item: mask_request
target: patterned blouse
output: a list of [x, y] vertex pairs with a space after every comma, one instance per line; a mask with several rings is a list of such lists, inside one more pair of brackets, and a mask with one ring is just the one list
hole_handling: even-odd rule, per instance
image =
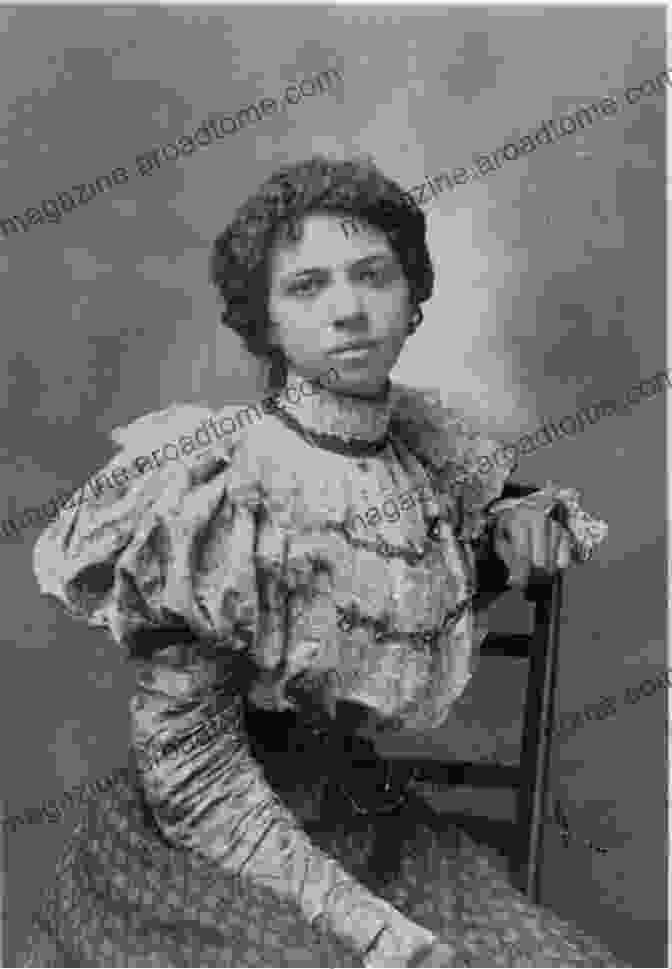
[[[105, 626], [137, 665], [137, 690], [131, 702], [132, 741], [145, 794], [166, 839], [217, 860], [226, 871], [246, 874], [299, 904], [311, 924], [320, 921], [361, 955], [366, 965], [408, 965], [435, 937], [364, 887], [311, 842], [292, 811], [276, 796], [252, 754], [243, 721], [242, 698], [263, 709], [319, 710], [332, 717], [340, 700], [357, 702], [386, 724], [423, 729], [439, 727], [469, 681], [473, 654], [485, 633], [484, 616], [475, 608], [476, 564], [510, 469], [493, 459], [498, 443], [475, 434], [435, 396], [392, 384], [374, 401], [337, 395], [290, 372], [286, 390], [258, 404], [215, 411], [186, 404], [148, 415], [113, 435], [123, 448], [96, 480], [97, 494], [61, 514], [38, 539], [33, 560], [40, 587], [92, 626]], [[575, 493], [550, 486], [532, 496], [532, 503], [549, 510], [563, 498], [578, 557], [604, 537], [605, 525], [590, 520], [577, 506]]]

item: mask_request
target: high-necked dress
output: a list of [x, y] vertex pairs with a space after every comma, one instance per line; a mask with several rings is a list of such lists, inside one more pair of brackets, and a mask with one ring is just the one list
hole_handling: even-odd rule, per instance
[[[104, 626], [137, 668], [137, 687], [131, 703], [131, 764], [127, 774], [89, 802], [60, 863], [55, 884], [44, 900], [23, 965], [176, 966], [404, 966], [414, 964], [437, 938], [455, 946], [455, 965], [550, 966], [621, 965], [601, 945], [549, 912], [529, 904], [465, 834], [438, 833], [423, 824], [404, 833], [400, 862], [387, 878], [373, 878], [369, 862], [379, 820], [351, 798], [324, 808], [325, 790], [343, 768], [328, 725], [339, 723], [339, 710], [362, 711], [376, 726], [430, 730], [440, 725], [467, 684], [486, 623], [477, 606], [478, 565], [510, 468], [494, 459], [497, 443], [473, 433], [438, 397], [390, 383], [373, 401], [340, 395], [290, 372], [285, 391], [258, 404], [218, 411], [182, 404], [147, 416], [115, 433], [123, 448], [90, 486], [91, 494], [64, 510], [39, 538], [33, 560], [41, 589], [91, 626]], [[313, 741], [268, 753], [247, 725], [257, 716], [309, 725]], [[603, 534], [573, 503], [576, 549], [598, 543]], [[531, 498], [547, 508], [564, 493], [551, 487]]]

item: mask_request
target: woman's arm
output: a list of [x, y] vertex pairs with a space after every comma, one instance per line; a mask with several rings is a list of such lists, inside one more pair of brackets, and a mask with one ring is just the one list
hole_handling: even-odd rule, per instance
[[[168, 840], [213, 858], [228, 872], [245, 875], [286, 899], [295, 901], [311, 925], [324, 925], [361, 956], [366, 966], [407, 966], [421, 960], [436, 940], [432, 933], [402, 916], [396, 909], [367, 890], [330, 857], [314, 846], [295, 818], [269, 787], [259, 764], [252, 757], [242, 718], [242, 702], [233, 681], [240, 685], [240, 672], [235, 673], [229, 656], [225, 673], [219, 660], [217, 674], [202, 661], [178, 668], [165, 659], [141, 664], [138, 693], [132, 702], [132, 729], [141, 777], [159, 828]], [[210, 732], [201, 729], [206, 720], [217, 725]], [[170, 742], [170, 752], [159, 756]]]
[[[284, 580], [281, 560], [272, 575], [259, 573], [257, 558], [259, 522], [272, 520], [263, 503], [259, 455], [243, 440], [235, 445], [218, 445], [183, 461], [172, 462], [61, 516], [38, 540], [33, 560], [41, 592], [55, 596], [72, 615], [107, 629], [138, 665], [138, 691], [132, 703], [133, 740], [147, 799], [166, 838], [216, 860], [226, 871], [242, 874], [298, 905], [310, 924], [323, 924], [356, 951], [367, 966], [406, 966], [430, 947], [435, 937], [370, 892], [312, 844], [294, 816], [276, 797], [252, 755], [242, 721], [240, 693], [248, 676], [240, 666], [254, 661], [254, 644], [262, 636], [260, 588], [268, 604], [280, 595], [278, 584]], [[144, 421], [140, 439], [124, 440], [134, 453], [153, 450], [145, 438], [156, 430], [160, 440], [173, 439], [184, 422], [179, 409], [165, 421], [160, 414]], [[197, 734], [207, 720], [222, 729]], [[129, 459], [126, 452], [110, 466]]]

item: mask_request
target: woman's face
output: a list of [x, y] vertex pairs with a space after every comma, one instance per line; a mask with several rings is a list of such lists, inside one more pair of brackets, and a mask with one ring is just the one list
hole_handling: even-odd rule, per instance
[[[345, 234], [339, 214], [313, 213], [303, 219], [301, 238], [297, 243], [279, 239], [270, 253], [269, 312], [271, 323], [270, 342], [283, 350], [293, 370], [313, 380], [326, 376], [334, 368], [340, 377], [329, 388], [337, 392], [371, 396], [381, 390], [400, 353], [407, 335], [411, 311], [408, 284], [400, 264], [384, 233], [367, 223], [360, 223], [360, 232]], [[363, 344], [357, 348], [346, 349], [353, 344]]]

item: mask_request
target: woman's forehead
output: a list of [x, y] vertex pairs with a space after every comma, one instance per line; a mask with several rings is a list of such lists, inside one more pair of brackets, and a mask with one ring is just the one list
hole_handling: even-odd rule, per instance
[[271, 268], [282, 274], [295, 273], [318, 267], [343, 267], [366, 258], [372, 258], [377, 255], [388, 256], [393, 253], [386, 234], [366, 221], [347, 217], [347, 226], [351, 227], [354, 220], [357, 232], [345, 231], [346, 216], [336, 213], [318, 213], [309, 213], [302, 221], [298, 241], [279, 239], [273, 247], [271, 255]]

